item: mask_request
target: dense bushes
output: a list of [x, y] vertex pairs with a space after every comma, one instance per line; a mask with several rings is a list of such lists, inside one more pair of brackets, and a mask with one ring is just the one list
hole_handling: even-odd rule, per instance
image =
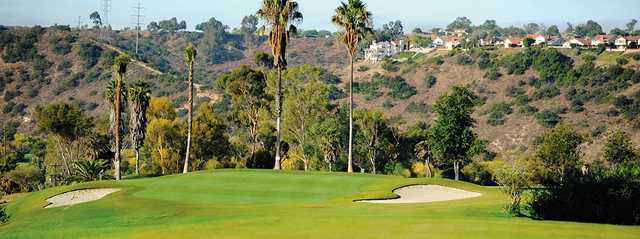
[[501, 65], [506, 68], [508, 74], [515, 74], [520, 75], [525, 73], [528, 69], [532, 67], [539, 73], [540, 77], [543, 81], [551, 83], [565, 79], [567, 74], [570, 72], [573, 67], [573, 61], [568, 57], [562, 54], [554, 48], [531, 47], [522, 52], [505, 57], [501, 61]]
[[542, 87], [536, 91], [533, 95], [533, 99], [536, 100], [550, 99], [560, 95], [560, 91], [556, 86], [551, 84], [547, 84]]
[[406, 111], [410, 113], [429, 113], [430, 109], [430, 107], [427, 103], [423, 102], [412, 102], [407, 106]]
[[408, 84], [403, 78], [398, 76], [390, 78], [387, 77], [383, 78], [383, 85], [390, 89], [389, 95], [394, 98], [401, 99], [407, 99], [412, 96], [417, 94], [416, 88]]
[[37, 49], [35, 45], [38, 41], [40, 37], [45, 31], [45, 29], [39, 26], [34, 27], [29, 29], [22, 35], [15, 35], [8, 31], [2, 31], [2, 35], [0, 38], [1, 43], [4, 47], [4, 53], [2, 56], [3, 60], [8, 63], [14, 63], [22, 61], [29, 61], [37, 56]]
[[95, 45], [96, 44], [88, 43], [81, 43], [79, 46], [77, 53], [80, 58], [85, 61], [85, 68], [90, 68], [97, 64], [98, 61], [102, 53], [102, 49]]
[[394, 62], [387, 61], [384, 61], [382, 64], [382, 67], [385, 71], [390, 72], [396, 72], [400, 69], [399, 68]]
[[393, 98], [400, 99], [407, 99], [417, 94], [416, 88], [408, 84], [403, 78], [399, 76], [393, 77], [386, 76], [378, 74], [375, 74], [371, 82], [354, 82], [354, 92], [364, 94], [366, 95], [367, 100], [371, 100], [379, 97], [383, 94], [379, 88], [383, 86], [389, 89], [388, 95]]
[[541, 190], [533, 192], [533, 200], [529, 205], [533, 218], [552, 220], [567, 220], [600, 223], [608, 223], [636, 225], [640, 224], [640, 182], [638, 172], [609, 172], [605, 169], [592, 168], [589, 174], [571, 177], [558, 187], [550, 187], [546, 190]]
[[540, 161], [542, 166], [534, 170], [542, 179], [538, 181], [545, 187], [533, 191], [531, 199], [528, 203], [527, 208], [531, 216], [538, 219], [551, 220], [565, 220], [586, 222], [640, 225], [640, 171], [638, 155], [629, 137], [622, 131], [611, 132], [605, 141], [603, 158], [607, 164], [602, 161], [586, 162], [581, 159], [582, 153], [579, 146], [587, 139], [572, 128], [565, 126], [558, 126], [544, 135], [536, 153], [536, 158]]
[[458, 54], [456, 57], [455, 62], [460, 65], [470, 65], [474, 63], [474, 61], [472, 57], [470, 55], [466, 54]]
[[42, 173], [39, 169], [31, 167], [20, 167], [16, 169], [8, 172], [0, 179], [0, 185], [2, 188], [3, 192], [8, 194], [20, 192], [29, 192], [41, 189], [44, 182], [44, 177]]
[[539, 124], [548, 128], [550, 128], [556, 126], [561, 120], [561, 118], [556, 111], [545, 110], [536, 114], [536, 118]]

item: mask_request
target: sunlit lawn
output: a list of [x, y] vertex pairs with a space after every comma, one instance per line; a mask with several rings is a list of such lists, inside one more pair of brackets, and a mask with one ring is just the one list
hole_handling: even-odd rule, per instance
[[[9, 205], [9, 211], [12, 216], [12, 223], [0, 227], [0, 238], [304, 238], [543, 238], [640, 238], [640, 227], [605, 225], [563, 222], [537, 221], [525, 218], [515, 218], [504, 216], [501, 209], [506, 200], [498, 188], [483, 187], [446, 180], [407, 179], [393, 176], [351, 175], [332, 173], [279, 172], [248, 170], [221, 170], [155, 178], [83, 184], [46, 190], [21, 196]], [[391, 190], [399, 186], [417, 183], [439, 184], [482, 193], [482, 197], [449, 202], [403, 205], [378, 205], [352, 202], [355, 198], [392, 197]], [[94, 187], [117, 187], [123, 190], [98, 201], [63, 208], [44, 209], [45, 199], [56, 194], [74, 189]]]

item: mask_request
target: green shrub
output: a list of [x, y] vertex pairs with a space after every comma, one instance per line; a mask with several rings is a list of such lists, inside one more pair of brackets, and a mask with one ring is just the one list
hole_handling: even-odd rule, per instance
[[353, 86], [354, 90], [354, 93], [364, 94], [367, 100], [372, 100], [382, 96], [384, 94], [383, 93], [379, 91], [379, 87], [378, 84], [371, 82], [354, 82]]
[[393, 77], [389, 77], [376, 74], [373, 79], [373, 84], [385, 86], [386, 88], [390, 89], [389, 95], [394, 98], [399, 99], [407, 99], [417, 94], [416, 88], [408, 84], [403, 78], [399, 76]]
[[410, 113], [429, 113], [430, 111], [430, 107], [427, 103], [423, 102], [412, 102], [407, 106], [406, 111]]
[[487, 186], [494, 186], [498, 184], [494, 180], [493, 172], [490, 169], [485, 162], [472, 161], [471, 163], [465, 166], [462, 170], [465, 179], [470, 182], [480, 185]]
[[488, 79], [493, 81], [498, 80], [501, 76], [502, 75], [499, 70], [499, 69], [494, 67], [494, 68], [489, 69], [486, 73], [484, 77]]
[[394, 107], [394, 103], [390, 100], [385, 100], [382, 105], [385, 108], [390, 109], [388, 108], [392, 108]]
[[425, 79], [424, 80], [425, 86], [428, 88], [432, 88], [437, 82], [437, 78], [435, 76], [431, 75], [429, 76]]
[[81, 43], [78, 49], [77, 54], [81, 59], [85, 61], [85, 68], [88, 69], [96, 65], [102, 53], [102, 49], [94, 44], [90, 43]]
[[8, 172], [0, 179], [3, 192], [8, 194], [22, 192], [29, 192], [41, 189], [43, 185], [44, 181], [44, 176], [40, 170], [34, 167], [20, 167]]
[[601, 125], [599, 126], [598, 126], [591, 131], [591, 134], [592, 138], [597, 139], [601, 137], [606, 131], [607, 133], [608, 127], [605, 125]]
[[495, 126], [502, 125], [505, 123], [507, 116], [514, 112], [513, 111], [511, 104], [505, 102], [501, 102], [492, 106], [487, 123], [490, 125]]
[[478, 60], [478, 65], [480, 69], [484, 69], [493, 68], [494, 66], [493, 67], [492, 57], [490, 53], [486, 51], [482, 51], [484, 52], [481, 52]]
[[473, 58], [469, 55], [465, 53], [466, 54], [460, 54], [456, 56], [456, 60], [455, 60], [457, 64], [462, 65], [470, 65], [474, 63], [474, 62]]
[[616, 59], [616, 63], [619, 65], [623, 66], [629, 63], [629, 60], [624, 57], [619, 57]]
[[505, 95], [511, 97], [517, 97], [525, 94], [526, 92], [526, 90], [524, 88], [512, 85], [508, 86], [507, 86], [505, 90]]
[[551, 84], [547, 84], [536, 91], [533, 95], [533, 99], [535, 100], [550, 99], [560, 95], [560, 91], [556, 86]]
[[532, 115], [536, 114], [539, 110], [535, 107], [532, 106], [528, 104], [523, 105], [519, 106], [519, 113], [525, 114], [528, 115]]
[[552, 111], [546, 110], [536, 114], [536, 118], [539, 124], [543, 126], [548, 128], [552, 128], [556, 126], [561, 120], [561, 118], [556, 111]]
[[382, 67], [385, 71], [390, 72], [395, 72], [399, 71], [399, 67], [394, 63], [389, 61], [385, 61], [382, 63]]
[[[0, 203], [0, 224], [3, 224], [8, 222], [10, 218], [7, 212], [4, 205]], [[1, 196], [0, 199], [1, 201]]]
[[359, 72], [366, 72], [370, 70], [371, 69], [367, 66], [363, 66], [365, 65], [361, 66], [356, 70]]

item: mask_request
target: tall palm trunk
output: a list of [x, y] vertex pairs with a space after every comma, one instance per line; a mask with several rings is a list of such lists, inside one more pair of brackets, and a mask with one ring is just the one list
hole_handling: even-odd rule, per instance
[[281, 149], [281, 124], [282, 102], [282, 67], [278, 67], [277, 93], [276, 94], [276, 139], [277, 137], [276, 144], [276, 150], [274, 170], [281, 170], [281, 157], [280, 153]]
[[139, 149], [135, 149], [135, 154], [136, 160], [135, 158], [136, 163], [135, 168], [135, 173], [138, 177], [140, 174], [140, 168], [139, 153]]
[[115, 100], [114, 103], [114, 114], [115, 112], [114, 127], [115, 147], [114, 166], [115, 169], [114, 176], [116, 180], [121, 180], [120, 164], [121, 158], [120, 152], [121, 150], [121, 134], [120, 136], [121, 127], [120, 129], [121, 123], [121, 94], [122, 76], [117, 74], [116, 85], [114, 95]]
[[353, 165], [352, 167], [353, 161], [352, 155], [353, 153], [353, 117], [353, 89], [354, 67], [354, 58], [353, 54], [349, 54], [350, 60], [350, 70], [349, 93], [349, 127], [348, 160], [348, 173], [353, 173]]
[[183, 171], [183, 173], [187, 173], [188, 171], [190, 153], [190, 149], [192, 138], [192, 119], [193, 111], [192, 113], [193, 103], [193, 64], [191, 63], [189, 64], [188, 87], [188, 131], [187, 144], [185, 160]]

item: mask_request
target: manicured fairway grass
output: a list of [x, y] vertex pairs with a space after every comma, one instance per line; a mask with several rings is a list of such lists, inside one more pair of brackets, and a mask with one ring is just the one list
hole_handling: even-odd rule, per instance
[[[117, 182], [101, 182], [62, 187], [24, 195], [9, 204], [8, 209], [13, 218], [11, 223], [0, 227], [0, 238], [286, 238], [519, 238], [640, 238], [640, 227], [542, 221], [504, 216], [500, 210], [506, 199], [497, 188], [483, 187], [446, 180], [406, 179], [400, 177], [319, 173], [258, 171], [251, 170], [222, 170], [155, 178], [128, 180]], [[405, 205], [388, 205], [353, 203], [354, 199], [377, 197], [392, 197], [391, 190], [399, 186], [418, 183], [443, 185], [483, 193], [481, 197], [456, 201]], [[46, 198], [69, 190], [96, 187], [115, 187], [123, 189], [98, 201], [67, 207], [44, 209]]]

